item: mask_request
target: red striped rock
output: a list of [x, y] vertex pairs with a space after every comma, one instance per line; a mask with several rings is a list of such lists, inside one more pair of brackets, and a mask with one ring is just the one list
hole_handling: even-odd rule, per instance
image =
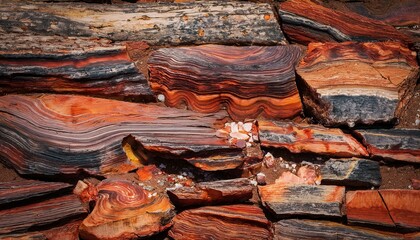
[[259, 121], [259, 135], [261, 146], [266, 147], [284, 148], [294, 153], [299, 153], [306, 152], [339, 157], [364, 156], [368, 156], [368, 153], [362, 144], [361, 144], [349, 134], [345, 134], [339, 129], [330, 129], [317, 125], [312, 125], [298, 124], [287, 122]]
[[0, 205], [7, 204], [14, 202], [21, 201], [50, 194], [53, 193], [68, 189], [73, 186], [71, 184], [56, 182], [45, 182], [33, 180], [17, 180], [19, 181], [7, 182], [0, 182]]
[[292, 184], [277, 183], [258, 187], [258, 191], [262, 204], [277, 217], [292, 216], [317, 216], [340, 217], [343, 215], [341, 208], [344, 200], [345, 192], [345, 188], [340, 186], [333, 186], [297, 184]]
[[81, 202], [76, 195], [68, 195], [50, 199], [39, 202], [3, 210], [0, 211], [0, 234], [5, 234], [26, 231], [33, 228], [57, 223], [60, 221], [80, 218], [87, 214], [87, 209], [83, 207]]
[[0, 94], [45, 92], [56, 93], [72, 93], [122, 99], [133, 99], [139, 101], [153, 101], [154, 97], [143, 74], [139, 73], [135, 65], [128, 56], [125, 45], [104, 39], [97, 39], [78, 37], [65, 38], [56, 36], [37, 36], [21, 34], [1, 34], [0, 39], [1, 43], [0, 50]]
[[244, 160], [242, 149], [229, 144], [226, 139], [221, 139], [216, 136], [218, 125], [223, 126], [224, 122], [218, 123], [227, 115], [219, 114], [201, 114], [188, 111], [157, 106], [78, 96], [59, 95], [26, 96], [9, 95], [0, 97], [0, 132], [3, 137], [0, 140], [0, 160], [14, 167], [19, 173], [51, 175], [62, 174], [75, 174], [81, 171], [99, 175], [130, 171], [140, 166], [140, 162], [156, 157], [174, 159], [186, 159], [198, 167], [208, 170], [216, 170], [231, 169], [241, 166]]
[[414, 129], [371, 129], [367, 130], [355, 130], [355, 133], [360, 136], [368, 150], [371, 155], [376, 158], [381, 158], [389, 160], [410, 162], [419, 163], [420, 161], [420, 130]]
[[174, 224], [169, 232], [169, 236], [176, 240], [187, 239], [258, 239], [271, 239], [273, 238], [270, 221], [268, 221], [263, 212], [259, 207], [252, 205], [224, 205], [222, 206], [209, 206], [183, 211], [174, 218]]
[[393, 122], [405, 108], [414, 91], [419, 72], [416, 60], [416, 54], [397, 42], [360, 43], [354, 42], [345, 42], [343, 43], [311, 43], [308, 48], [307, 53], [298, 66], [297, 73], [304, 81], [303, 99], [305, 106], [314, 117], [324, 125], [347, 125], [352, 127], [356, 124], [372, 124], [378, 122]]
[[279, 14], [281, 19], [283, 30], [291, 40], [305, 45], [311, 42], [332, 42], [355, 41], [361, 42], [366, 41], [377, 41], [398, 40], [407, 43], [411, 43], [408, 36], [399, 32], [393, 27], [383, 22], [362, 16], [353, 12], [333, 10], [325, 7], [313, 1], [307, 0], [289, 0], [279, 4]]
[[392, 219], [397, 227], [402, 228], [408, 229], [416, 231], [420, 231], [420, 205], [418, 204], [420, 201], [420, 190], [412, 190], [388, 189], [386, 190], [379, 190], [379, 194], [380, 194], [389, 211], [389, 214]]
[[252, 198], [253, 187], [248, 179], [244, 178], [237, 179], [233, 179], [208, 182], [202, 182], [197, 184], [193, 187], [183, 187], [168, 191], [168, 194], [172, 202], [177, 206], [183, 207], [195, 205], [211, 205], [223, 203], [228, 203], [246, 201]]
[[254, 118], [260, 115], [270, 118], [292, 118], [301, 112], [301, 103], [295, 80], [294, 67], [301, 55], [301, 49], [296, 46], [280, 46], [260, 47], [256, 46], [244, 47], [213, 45], [204, 45], [195, 47], [165, 48], [154, 52], [149, 59], [150, 80], [152, 89], [155, 93], [164, 95], [166, 105], [173, 107], [180, 107], [184, 105], [195, 111], [209, 113], [219, 111], [222, 107], [226, 108], [230, 116], [235, 120], [243, 120], [247, 118]]
[[84, 239], [135, 239], [152, 235], [160, 232], [172, 225], [171, 220], [174, 214], [172, 205], [167, 197], [163, 195], [149, 196], [148, 192], [135, 183], [119, 180], [112, 181], [105, 180], [97, 185], [98, 195], [98, 199], [94, 208], [88, 217], [84, 219], [80, 227], [80, 236]]
[[349, 223], [354, 223], [376, 225], [380, 225], [388, 227], [395, 227], [394, 223], [388, 212], [387, 206], [385, 204], [382, 200], [381, 196], [378, 191], [374, 190], [369, 191], [351, 191], [347, 192], [346, 197], [346, 208], [347, 218]]

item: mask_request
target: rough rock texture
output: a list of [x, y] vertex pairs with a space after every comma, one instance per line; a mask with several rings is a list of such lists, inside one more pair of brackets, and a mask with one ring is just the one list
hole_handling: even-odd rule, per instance
[[394, 27], [383, 22], [369, 18], [363, 16], [352, 12], [344, 11], [336, 11], [325, 7], [313, 1], [307, 0], [289, 0], [279, 4], [279, 14], [281, 19], [284, 32], [292, 41], [303, 44], [307, 44], [311, 42], [330, 42], [357, 41], [361, 42], [366, 41], [377, 41], [398, 40], [405, 43], [411, 43], [410, 38], [406, 35], [397, 31]]
[[135, 65], [128, 56], [125, 45], [117, 43], [112, 43], [108, 40], [77, 37], [64, 38], [57, 36], [36, 36], [24, 34], [9, 33], [0, 35], [0, 80], [0, 94], [42, 92], [65, 93], [71, 93], [112, 98], [127, 99], [134, 99], [140, 101], [152, 101], [154, 98], [145, 76], [138, 71]]
[[273, 237], [270, 221], [267, 220], [263, 212], [259, 207], [252, 205], [224, 205], [222, 206], [208, 206], [184, 211], [174, 218], [174, 224], [169, 232], [169, 236], [176, 240], [187, 239], [258, 239], [272, 239]]
[[79, 3], [58, 3], [54, 4], [46, 3], [31, 4], [25, 3], [1, 2], [0, 9], [2, 20], [0, 27], [0, 32], [19, 32], [23, 30], [31, 34], [46, 35], [96, 37], [109, 39], [115, 41], [144, 41], [154, 45], [172, 44], [170, 45], [213, 43], [223, 44], [260, 44], [267, 45], [282, 44], [286, 42], [270, 5], [262, 3], [247, 3], [231, 1], [224, 2], [216, 1], [205, 1], [194, 3], [172, 3], [160, 4], [156, 3], [113, 5], [102, 5]]
[[44, 201], [39, 202], [3, 210], [0, 211], [0, 234], [5, 234], [28, 230], [35, 227], [43, 226], [58, 222], [62, 220], [68, 220], [74, 218], [79, 218], [87, 214], [87, 209], [83, 207], [81, 202], [76, 195], [67, 195], [61, 197], [49, 199]]
[[367, 146], [368, 151], [372, 157], [382, 158], [390, 160], [411, 162], [418, 163], [420, 162], [420, 130], [416, 129], [371, 129], [367, 130], [355, 130], [356, 134], [360, 136], [363, 140], [364, 145]]
[[0, 205], [7, 204], [14, 202], [25, 200], [50, 194], [56, 192], [60, 192], [58, 191], [68, 189], [73, 186], [67, 183], [53, 182], [45, 182], [33, 180], [17, 180], [19, 181], [7, 182], [0, 182]]
[[278, 217], [291, 216], [291, 215], [298, 216], [303, 216], [308, 215], [317, 216], [340, 217], [343, 215], [341, 209], [345, 194], [345, 188], [340, 186], [323, 186], [300, 184], [290, 184], [276, 183], [265, 186], [259, 186], [258, 191], [261, 201], [264, 206]]
[[388, 227], [395, 227], [394, 223], [388, 212], [387, 206], [385, 204], [382, 200], [381, 196], [378, 191], [374, 190], [368, 191], [351, 191], [347, 192], [346, 197], [346, 206], [347, 218], [349, 223], [367, 224], [374, 225], [380, 225]]
[[291, 122], [259, 121], [259, 135], [261, 146], [266, 147], [285, 148], [294, 153], [298, 153], [307, 152], [339, 157], [368, 156], [368, 153], [363, 145], [361, 144], [349, 134], [345, 134], [341, 129], [329, 129], [318, 125], [296, 124]]
[[382, 179], [381, 178], [380, 167], [378, 162], [365, 159], [351, 158], [353, 159], [331, 159], [325, 162], [321, 167], [322, 184], [328, 184], [341, 185], [355, 187], [372, 187], [370, 186], [380, 187]]
[[84, 239], [135, 239], [142, 237], [149, 236], [160, 232], [171, 226], [171, 220], [174, 214], [172, 205], [167, 197], [163, 195], [149, 196], [148, 192], [135, 183], [122, 180], [105, 180], [97, 185], [98, 195], [94, 209], [86, 219], [84, 219], [80, 227], [80, 236]]
[[154, 92], [165, 95], [165, 103], [172, 107], [179, 107], [185, 104], [192, 110], [209, 113], [219, 111], [221, 107], [226, 107], [229, 114], [233, 119], [242, 121], [247, 118], [254, 118], [260, 115], [270, 118], [291, 118], [301, 112], [301, 102], [295, 81], [294, 68], [301, 55], [301, 49], [296, 46], [280, 46], [260, 47], [256, 46], [242, 47], [214, 45], [204, 45], [195, 47], [167, 48], [159, 50], [153, 53], [148, 62], [151, 86]]
[[12, 95], [0, 97], [0, 161], [12, 166], [19, 172], [23, 174], [34, 174], [55, 175], [60, 173], [67, 174], [74, 174], [81, 170], [94, 174], [101, 175], [114, 172], [127, 172], [139, 166], [141, 161], [149, 159], [152, 154], [173, 159], [186, 159], [196, 166], [208, 170], [215, 170], [232, 169], [242, 165], [244, 160], [241, 149], [229, 145], [226, 140], [217, 137], [215, 128], [218, 119], [222, 119], [226, 115], [218, 114], [200, 114], [183, 110], [167, 108], [154, 105], [137, 104], [89, 97], [61, 95], [24, 96]]
[[285, 240], [300, 239], [304, 240], [323, 239], [352, 239], [377, 240], [416, 239], [417, 236], [408, 234], [404, 235], [398, 233], [381, 231], [373, 229], [357, 227], [348, 226], [338, 223], [329, 221], [288, 219], [289, 220], [281, 220], [274, 225], [276, 230], [274, 239], [281, 240]]
[[391, 122], [401, 114], [413, 93], [418, 76], [418, 66], [416, 62], [416, 54], [397, 42], [360, 43], [352, 42], [342, 43], [309, 43], [307, 53], [297, 68], [297, 73], [302, 79], [304, 104], [308, 110], [317, 120], [326, 125], [347, 125], [352, 127], [356, 124], [371, 124], [377, 122]]
[[176, 206], [183, 207], [195, 205], [212, 205], [216, 204], [225, 203], [239, 202], [246, 201], [252, 198], [253, 187], [248, 179], [244, 178], [234, 179], [224, 180], [209, 182], [202, 182], [197, 184], [193, 187], [183, 187], [168, 191], [168, 194], [171, 200]]

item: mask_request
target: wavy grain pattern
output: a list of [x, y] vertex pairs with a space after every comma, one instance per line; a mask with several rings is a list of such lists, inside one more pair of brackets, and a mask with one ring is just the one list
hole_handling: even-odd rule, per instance
[[163, 195], [155, 196], [149, 196], [148, 192], [135, 183], [122, 180], [104, 180], [96, 186], [98, 193], [98, 199], [93, 210], [90, 214], [82, 223], [80, 227], [80, 236], [84, 239], [133, 239], [152, 235], [164, 230], [170, 226], [173, 215], [173, 207], [167, 197]]
[[174, 218], [174, 224], [169, 232], [169, 236], [177, 240], [186, 239], [272, 239], [271, 224], [266, 218], [263, 212], [259, 207], [251, 205], [224, 205], [222, 206], [208, 206], [184, 211]]
[[[224, 118], [224, 114], [200, 114], [188, 111], [157, 106], [131, 103], [89, 97], [62, 95], [22, 96], [16, 95], [0, 96], [0, 159], [5, 163], [12, 166], [19, 172], [23, 174], [37, 174], [52, 175], [61, 174], [73, 174], [83, 171], [100, 175], [116, 172], [127, 172], [139, 166], [139, 161], [147, 154], [153, 152], [155, 156], [190, 160], [197, 166], [211, 170], [236, 168], [242, 164], [242, 149], [233, 147], [226, 140], [217, 137], [215, 125], [218, 120]], [[123, 139], [131, 135], [132, 142], [127, 145], [122, 146]]]
[[211, 45], [204, 46], [161, 49], [153, 53], [149, 60], [150, 79], [152, 90], [165, 96], [165, 103], [172, 107], [179, 107], [185, 104], [192, 110], [208, 113], [219, 111], [222, 107], [226, 108], [230, 116], [235, 120], [243, 120], [247, 118], [254, 118], [260, 115], [270, 118], [290, 118], [301, 112], [301, 104], [295, 81], [294, 67], [301, 55], [301, 50], [298, 46], [248, 47], [242, 47]]

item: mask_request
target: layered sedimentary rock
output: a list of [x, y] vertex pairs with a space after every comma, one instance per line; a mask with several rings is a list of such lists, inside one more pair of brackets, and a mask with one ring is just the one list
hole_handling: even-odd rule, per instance
[[355, 187], [368, 187], [373, 186], [380, 187], [382, 179], [380, 171], [380, 167], [378, 162], [365, 159], [351, 158], [353, 159], [331, 159], [325, 162], [321, 167], [322, 184], [328, 184], [341, 185]]
[[145, 41], [154, 45], [200, 44], [204, 43], [259, 44], [281, 44], [286, 42], [270, 5], [261, 3], [252, 3], [209, 1], [211, 2], [172, 3], [160, 4], [156, 3], [103, 5], [79, 3], [40, 3], [36, 4], [4, 2], [0, 5], [0, 10], [2, 17], [1, 30], [5, 32], [20, 32], [24, 31], [32, 34], [47, 35], [96, 37], [109, 39], [115, 41]]
[[270, 221], [268, 221], [263, 212], [259, 207], [252, 205], [224, 205], [222, 206], [210, 206], [198, 208], [196, 209], [186, 210], [179, 214], [174, 219], [174, 224], [169, 232], [169, 236], [177, 240], [186, 239], [271, 239], [273, 238]]
[[407, 239], [416, 239], [416, 236], [408, 234], [405, 235], [393, 232], [389, 232], [366, 228], [348, 226], [335, 222], [318, 220], [292, 219], [288, 219], [286, 220], [281, 220], [275, 224], [275, 239], [281, 240], [288, 239], [300, 239], [304, 240], [321, 239], [358, 239], [381, 240], [388, 239], [386, 240]]
[[149, 236], [160, 232], [172, 225], [171, 220], [174, 214], [172, 205], [167, 197], [163, 195], [149, 196], [149, 193], [137, 184], [128, 181], [118, 180], [111, 181], [109, 180], [104, 180], [96, 186], [98, 193], [97, 200], [94, 209], [86, 219], [84, 219], [80, 227], [80, 236], [84, 239], [135, 239], [142, 237]]
[[259, 137], [261, 144], [261, 146], [266, 147], [285, 148], [294, 153], [299, 153], [306, 152], [341, 157], [364, 156], [368, 156], [368, 153], [364, 146], [351, 136], [351, 135], [343, 133], [343, 131], [339, 129], [329, 129], [318, 125], [296, 124], [291, 122], [263, 121], [259, 121]]
[[9, 182], [4, 182], [0, 183], [0, 205], [7, 204], [14, 202], [25, 200], [46, 195], [63, 190], [68, 189], [73, 186], [71, 184], [56, 182], [45, 182], [33, 180], [21, 180], [17, 181]]
[[37, 36], [21, 34], [12, 34], [1, 34], [0, 39], [1, 44], [0, 49], [0, 94], [41, 92], [70, 93], [125, 99], [134, 99], [138, 101], [150, 101], [155, 99], [143, 74], [139, 73], [135, 65], [130, 59], [124, 45], [116, 43], [103, 39], [96, 39], [77, 37], [66, 38], [55, 36]]
[[383, 201], [379, 192], [375, 190], [369, 191], [351, 191], [347, 192], [346, 197], [346, 208], [347, 218], [349, 223], [354, 223], [376, 225], [380, 225], [388, 227], [393, 227], [395, 226], [393, 221], [389, 214], [387, 207]]
[[291, 118], [301, 112], [301, 103], [295, 80], [294, 67], [301, 55], [301, 49], [296, 46], [275, 46], [263, 47], [255, 46], [243, 47], [212, 45], [204, 45], [195, 47], [167, 48], [161, 49], [153, 53], [150, 58], [148, 64], [150, 72], [150, 79], [152, 90], [158, 94], [163, 94], [167, 105], [173, 107], [180, 107], [185, 104], [191, 109], [200, 112], [209, 113], [219, 111], [223, 106], [233, 119], [242, 121], [247, 118], [254, 118], [260, 115], [270, 118]]
[[0, 234], [5, 234], [24, 231], [33, 228], [47, 225], [59, 222], [59, 221], [82, 217], [87, 214], [87, 210], [82, 204], [76, 195], [67, 195], [61, 197], [49, 199], [44, 201], [21, 206], [0, 211]]
[[188, 111], [157, 106], [131, 103], [89, 97], [62, 95], [22, 96], [16, 95], [0, 96], [0, 160], [5, 163], [14, 167], [19, 173], [51, 175], [61, 174], [75, 174], [81, 171], [101, 175], [117, 172], [126, 172], [132, 170], [141, 165], [140, 161], [146, 161], [154, 156], [165, 157], [172, 159], [187, 159], [198, 167], [208, 170], [232, 169], [242, 165], [244, 158], [241, 148], [230, 146], [227, 140], [216, 137], [216, 127], [219, 119], [225, 118], [224, 114], [200, 114]]
[[302, 60], [297, 68], [297, 72], [303, 82], [303, 96], [304, 103], [309, 112], [318, 120], [325, 125], [347, 125], [351, 127], [358, 123], [365, 124], [371, 124], [377, 122], [392, 122], [401, 114], [412, 95], [418, 76], [418, 66], [416, 62], [416, 54], [397, 42], [360, 43], [352, 42], [342, 43], [310, 43], [306, 55]]
[[340, 217], [343, 215], [341, 208], [345, 194], [345, 188], [340, 186], [333, 186], [297, 184], [292, 184], [277, 183], [264, 186], [259, 186], [258, 191], [262, 204], [270, 211], [278, 217], [281, 217], [294, 215], [303, 216], [308, 215], [317, 216]]
[[202, 182], [197, 184], [193, 187], [183, 187], [168, 191], [168, 194], [172, 202], [177, 206], [183, 207], [195, 205], [211, 205], [215, 204], [226, 203], [239, 202], [246, 201], [252, 198], [253, 187], [248, 179], [244, 178], [235, 179], [223, 180], [211, 182]]
[[403, 228], [415, 231], [420, 231], [420, 205], [418, 204], [420, 201], [420, 190], [414, 190], [392, 189], [388, 189], [386, 190], [379, 190], [379, 193], [387, 207], [390, 216], [398, 228]]
[[360, 136], [363, 140], [363, 141], [372, 157], [382, 158], [390, 160], [411, 162], [418, 163], [420, 162], [420, 130], [414, 129], [371, 129], [367, 130], [355, 130], [356, 134]]
[[408, 36], [399, 32], [393, 27], [381, 21], [375, 20], [352, 12], [346, 11], [333, 10], [325, 7], [313, 1], [307, 0], [289, 0], [279, 4], [279, 14], [281, 19], [284, 32], [292, 41], [303, 44], [307, 44], [311, 42], [330, 42], [357, 41], [361, 42], [366, 41], [377, 41], [398, 40], [405, 43], [411, 43]]

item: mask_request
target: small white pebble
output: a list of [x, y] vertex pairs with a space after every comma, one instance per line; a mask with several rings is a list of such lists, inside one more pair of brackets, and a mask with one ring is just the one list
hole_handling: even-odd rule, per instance
[[315, 183], [316, 185], [320, 185], [321, 184], [321, 180], [316, 180]]
[[163, 102], [165, 101], [165, 95], [161, 94], [160, 93], [157, 97], [158, 101]]
[[420, 119], [416, 119], [415, 122], [416, 127], [417, 126], [420, 125]]
[[265, 174], [260, 172], [260, 174], [259, 172], [256, 176], [256, 180], [259, 185], [265, 185], [266, 183], [266, 176]]
[[257, 186], [258, 183], [256, 182], [258, 181], [252, 180], [251, 179], [250, 184], [251, 184], [255, 186]]
[[290, 166], [292, 166], [292, 168], [296, 168], [297, 165], [294, 163]]
[[246, 142], [246, 147], [251, 147], [252, 145], [250, 142]]
[[161, 164], [160, 163], [159, 168], [166, 168], [166, 165], [165, 164]]
[[243, 129], [248, 132], [250, 132], [252, 129], [252, 123], [250, 122], [243, 124]]
[[237, 123], [233, 122], [231, 124], [231, 133], [234, 133], [239, 132], [238, 125]]
[[372, 186], [371, 189], [372, 190], [376, 189]]
[[157, 193], [156, 192], [152, 194], [153, 197], [157, 196]]

